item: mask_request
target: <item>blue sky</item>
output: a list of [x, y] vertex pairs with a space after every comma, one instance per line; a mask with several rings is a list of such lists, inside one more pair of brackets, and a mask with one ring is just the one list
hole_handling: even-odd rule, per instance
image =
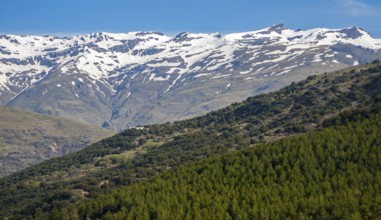
[[263, 1], [247, 0], [0, 0], [0, 34], [36, 34], [40, 35], [49, 34], [64, 36], [100, 31], [111, 32], [147, 31], [159, 31], [171, 35], [185, 31], [194, 32], [217, 32], [224, 33], [251, 31], [281, 23], [292, 29], [306, 29], [318, 27], [339, 28], [353, 26], [361, 27], [376, 37], [381, 38], [381, 0], [326, 0], [322, 1], [308, 0], [267, 0]]

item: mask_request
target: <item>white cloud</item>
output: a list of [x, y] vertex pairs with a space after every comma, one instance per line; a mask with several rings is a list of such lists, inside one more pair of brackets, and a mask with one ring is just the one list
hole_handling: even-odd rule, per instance
[[344, 8], [349, 15], [354, 17], [367, 16], [380, 16], [381, 14], [381, 12], [371, 5], [359, 0], [338, 0], [338, 1], [343, 8], [344, 6]]

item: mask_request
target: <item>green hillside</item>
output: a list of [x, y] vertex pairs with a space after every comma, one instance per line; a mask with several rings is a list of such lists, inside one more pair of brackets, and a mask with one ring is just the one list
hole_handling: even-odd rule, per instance
[[[73, 219], [143, 219], [356, 219], [381, 217], [381, 104], [377, 108], [359, 113], [349, 113], [334, 121], [343, 124], [299, 136], [286, 138], [271, 144], [265, 144], [197, 162], [184, 165], [157, 177], [102, 195], [83, 203], [77, 208], [73, 206], [56, 208], [51, 211], [51, 218], [58, 219], [71, 214]], [[35, 216], [39, 219], [44, 216]]]
[[250, 98], [245, 101], [194, 119], [160, 125], [153, 125], [127, 130], [113, 137], [104, 140], [76, 153], [44, 162], [0, 180], [0, 217], [11, 216], [16, 219], [26, 216], [38, 216], [42, 213], [51, 212], [56, 207], [69, 207], [105, 192], [141, 181], [183, 164], [250, 147], [256, 148], [261, 143], [271, 143], [284, 137], [321, 129], [325, 126], [337, 122], [328, 119], [337, 117], [341, 112], [351, 110], [360, 109], [380, 103], [381, 97], [381, 65], [375, 64], [363, 65], [317, 76], [311, 76], [306, 80], [295, 83], [279, 91]]

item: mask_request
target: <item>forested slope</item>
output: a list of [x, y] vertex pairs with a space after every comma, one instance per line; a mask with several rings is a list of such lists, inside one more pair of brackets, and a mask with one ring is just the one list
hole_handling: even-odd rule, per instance
[[283, 139], [270, 144], [261, 144], [254, 147], [184, 165], [157, 177], [97, 197], [80, 205], [77, 210], [74, 206], [53, 209], [50, 217], [58, 219], [71, 213], [73, 218], [88, 219], [236, 219], [344, 219], [381, 218], [381, 104], [375, 108], [359, 112], [347, 112], [334, 120], [335, 125], [320, 131]]

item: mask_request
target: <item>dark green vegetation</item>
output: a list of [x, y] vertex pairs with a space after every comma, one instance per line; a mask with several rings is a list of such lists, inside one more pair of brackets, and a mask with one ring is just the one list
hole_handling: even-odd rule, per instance
[[65, 155], [71, 152], [78, 151], [86, 147], [90, 144], [101, 140], [114, 134], [114, 132], [74, 121], [69, 119], [43, 115], [13, 108], [0, 106], [0, 176], [4, 176], [51, 158]]
[[[142, 129], [130, 129], [120, 134], [97, 143], [79, 152], [60, 158], [50, 160], [0, 180], [0, 216], [11, 216], [16, 219], [26, 216], [43, 216], [43, 213], [59, 214], [59, 207], [69, 207], [70, 213], [75, 212], [71, 207], [80, 202], [116, 188], [140, 181], [167, 170], [188, 162], [196, 161], [200, 159], [249, 147], [265, 151], [266, 145], [257, 145], [266, 142], [272, 142], [283, 137], [323, 128], [325, 125], [336, 124], [342, 119], [336, 116], [342, 112], [371, 106], [381, 101], [381, 68], [379, 64], [371, 64], [317, 76], [311, 76], [306, 80], [293, 84], [277, 92], [271, 93], [250, 98], [244, 102], [234, 104], [224, 109], [194, 119], [177, 122], [170, 124], [146, 126]], [[80, 214], [100, 215], [105, 214], [81, 209]], [[249, 154], [250, 150], [235, 154], [231, 154], [232, 157]], [[274, 148], [288, 147], [276, 141]], [[366, 209], [355, 209], [361, 214], [365, 213]], [[192, 167], [201, 166], [193, 163]], [[208, 163], [219, 159], [211, 159]], [[332, 118], [336, 120], [327, 120]]]
[[58, 220], [72, 212], [73, 219], [79, 215], [79, 219], [206, 219], [271, 219], [356, 219], [381, 217], [381, 104], [374, 109], [357, 113], [345, 113], [333, 122], [340, 124], [320, 131], [283, 139], [270, 144], [261, 144], [254, 147], [193, 163], [181, 166], [171, 171], [142, 183], [135, 184], [113, 192], [101, 195], [80, 205], [77, 210], [74, 206], [53, 209], [50, 217]]

